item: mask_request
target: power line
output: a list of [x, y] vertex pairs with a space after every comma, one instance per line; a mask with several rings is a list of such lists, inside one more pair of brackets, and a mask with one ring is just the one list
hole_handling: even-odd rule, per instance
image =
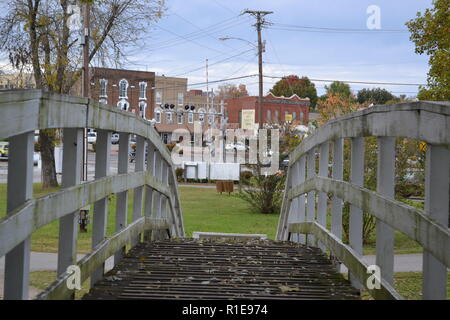
[[[251, 50], [247, 50], [240, 53], [226, 58], [218, 61], [214, 63], [208, 65], [210, 66], [218, 64], [226, 61], [244, 54], [250, 51], [253, 51], [253, 49], [249, 49]], [[184, 72], [173, 76], [175, 77], [191, 73], [196, 71], [201, 70], [205, 67], [203, 66], [186, 72]]]
[[276, 23], [272, 23], [273, 27], [271, 28], [275, 29], [275, 28], [279, 29], [295, 31], [316, 32], [344, 33], [407, 33], [409, 30], [401, 29], [361, 29], [347, 28], [325, 27], [318, 27], [306, 26], [286, 24]]
[[[426, 84], [408, 83], [401, 83], [385, 82], [381, 82], [361, 81], [343, 80], [317, 79], [309, 78], [310, 81], [325, 82], [332, 82], [337, 81], [346, 83], [363, 84], [387, 85], [391, 85], [410, 86], [422, 86]], [[263, 75], [265, 76], [263, 77], [281, 79], [286, 77], [283, 76], [273, 76]]]

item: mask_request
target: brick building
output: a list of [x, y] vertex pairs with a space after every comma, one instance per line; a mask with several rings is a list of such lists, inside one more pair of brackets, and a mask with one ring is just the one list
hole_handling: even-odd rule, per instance
[[194, 130], [194, 121], [200, 121], [204, 130], [214, 126], [218, 127], [221, 120], [220, 109], [220, 105], [210, 96], [208, 100], [207, 93], [201, 90], [191, 90], [177, 96], [177, 100], [174, 104], [170, 99], [166, 100], [165, 99], [157, 100], [154, 112], [155, 126], [156, 130], [160, 133], [162, 139], [165, 143], [169, 143], [174, 140], [172, 134], [175, 129], [181, 128], [186, 129], [193, 134]]
[[155, 83], [155, 72], [102, 68], [90, 68], [91, 84], [91, 97], [98, 100], [103, 103], [112, 105], [127, 111], [133, 112], [148, 120], [153, 119], [154, 103], [155, 100], [153, 95]]
[[[307, 125], [309, 118], [309, 107], [310, 103], [309, 98], [301, 98], [294, 94], [290, 97], [280, 97], [274, 96], [271, 92], [269, 94], [263, 97], [262, 108], [262, 121], [264, 124], [277, 123], [284, 123], [286, 120], [286, 115], [291, 115], [293, 124], [302, 124]], [[248, 96], [229, 99], [225, 101], [226, 114], [228, 117], [228, 122], [230, 127], [240, 127], [242, 110], [245, 109], [253, 109], [256, 111], [255, 120], [256, 124], [258, 121], [258, 96]]]

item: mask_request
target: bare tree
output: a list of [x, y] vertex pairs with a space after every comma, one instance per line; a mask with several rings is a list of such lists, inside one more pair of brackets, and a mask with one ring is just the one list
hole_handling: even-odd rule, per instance
[[[37, 89], [67, 94], [81, 76], [81, 50], [80, 41], [82, 34], [82, 30], [75, 31], [69, 29], [68, 23], [73, 13], [69, 8], [77, 1], [71, 0], [11, 0], [3, 4], [4, 8], [3, 15], [0, 19], [0, 50], [8, 55], [11, 66], [18, 70], [28, 67], [32, 70]], [[92, 44], [89, 59], [91, 63], [104, 66], [113, 64], [117, 66], [124, 62], [129, 49], [135, 49], [143, 46], [146, 37], [154, 22], [161, 18], [166, 9], [164, 0], [78, 0], [82, 3], [91, 3], [91, 31], [90, 40]], [[43, 181], [43, 187], [52, 187], [57, 185], [54, 156], [55, 130], [40, 130], [40, 144], [42, 159]]]

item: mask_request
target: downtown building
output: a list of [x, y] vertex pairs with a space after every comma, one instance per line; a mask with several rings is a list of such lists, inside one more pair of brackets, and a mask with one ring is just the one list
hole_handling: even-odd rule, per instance
[[[261, 115], [263, 126], [266, 127], [273, 124], [280, 124], [289, 123], [295, 125], [307, 125], [309, 120], [309, 110], [310, 102], [309, 98], [300, 98], [295, 94], [290, 97], [279, 97], [270, 93], [262, 98], [262, 115]], [[241, 128], [242, 124], [242, 110], [255, 110], [255, 117], [254, 122], [258, 124], [258, 96], [248, 96], [246, 97], [239, 97], [225, 100], [226, 110], [226, 115], [228, 118], [228, 128]]]

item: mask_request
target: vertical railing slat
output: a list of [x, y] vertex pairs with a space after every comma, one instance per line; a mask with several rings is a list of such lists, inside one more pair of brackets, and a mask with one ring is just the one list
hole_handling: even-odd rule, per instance
[[[116, 212], [115, 231], [118, 232], [123, 229], [127, 226], [128, 200], [128, 190], [116, 194]], [[130, 140], [130, 133], [121, 132], [119, 135], [119, 141], [118, 164], [118, 174], [124, 174], [128, 173], [129, 150], [130, 148], [129, 142]], [[114, 264], [117, 265], [125, 254], [125, 247], [121, 247], [116, 253], [114, 259]]]
[[[9, 140], [9, 147], [7, 197], [7, 212], [9, 213], [23, 204], [23, 203], [32, 198], [33, 184], [33, 162], [34, 140], [34, 132], [28, 132], [23, 134], [11, 137]], [[30, 260], [30, 249], [31, 235], [5, 255], [4, 292], [4, 300], [28, 300]]]
[[[394, 199], [395, 191], [395, 137], [378, 137], [378, 153], [377, 176], [377, 191], [379, 194], [391, 199]], [[394, 258], [394, 231], [391, 227], [379, 220], [376, 221], [376, 263], [380, 270], [382, 278], [392, 285], [393, 285]]]
[[[320, 145], [319, 152], [319, 171], [318, 176], [323, 177], [328, 177], [329, 155], [329, 142], [325, 142]], [[328, 197], [327, 193], [323, 192], [319, 192], [318, 196], [317, 215], [317, 220], [319, 224], [326, 228], [327, 209], [328, 207], [327, 203], [328, 201]], [[319, 242], [318, 245], [321, 250], [325, 252], [325, 248], [324, 244]]]
[[[135, 165], [135, 172], [143, 172], [145, 165], [145, 140], [142, 136], [137, 136], [136, 139]], [[132, 220], [135, 221], [142, 216], [143, 204], [143, 193], [144, 187], [140, 186], [133, 189], [133, 209]], [[133, 246], [137, 244], [139, 240], [139, 236], [138, 236], [131, 240]]]
[[[306, 221], [311, 222], [315, 221], [315, 205], [316, 207], [315, 198], [316, 192], [313, 190], [307, 193], [307, 208]], [[315, 147], [307, 153], [307, 179], [315, 178], [316, 174], [316, 168]], [[308, 245], [314, 245], [314, 235], [307, 235], [307, 241]]]
[[[299, 221], [299, 200], [297, 196], [296, 198], [292, 199], [289, 211], [288, 223], [297, 222]], [[289, 184], [288, 188], [289, 190], [298, 185], [299, 185], [299, 171], [298, 173], [299, 163], [297, 162], [292, 165], [291, 175], [292, 175], [288, 182]], [[297, 234], [291, 234], [290, 239], [291, 241], [295, 242], [299, 242], [299, 235]]]
[[[342, 199], [338, 198], [337, 196], [333, 195], [331, 205], [331, 231], [334, 235], [340, 239], [342, 239], [342, 229], [343, 231], [342, 222], [342, 212], [343, 204]], [[333, 141], [333, 153], [332, 174], [332, 178], [336, 180], [343, 180], [343, 140], [344, 139], [340, 138]]]
[[[62, 188], [67, 188], [79, 184], [81, 181], [81, 172], [83, 145], [83, 129], [72, 128], [68, 128], [63, 130], [63, 152], [62, 175]], [[57, 271], [58, 276], [64, 273], [70, 265], [76, 264], [78, 223], [79, 211], [76, 211], [59, 219], [59, 225], [58, 258]]]
[[[446, 228], [449, 228], [449, 181], [450, 151], [444, 146], [427, 145], [426, 157], [425, 194], [425, 211], [432, 219]], [[423, 298], [428, 300], [435, 299], [445, 300], [447, 297], [447, 270], [446, 265], [442, 263], [431, 254], [425, 250], [423, 254]], [[450, 248], [444, 248], [443, 250], [450, 250]]]
[[[299, 215], [299, 222], [305, 222], [306, 218], [306, 196], [307, 195], [303, 194], [299, 196], [298, 200], [298, 204], [299, 208], [298, 207]], [[305, 182], [306, 178], [306, 156], [302, 156], [298, 161], [299, 162], [299, 166], [298, 170], [299, 174], [299, 182], [300, 184]], [[306, 242], [306, 235], [304, 234], [300, 234], [299, 237], [299, 242], [305, 244]]]
[[[95, 165], [95, 180], [106, 176], [109, 174], [110, 164], [111, 138], [111, 132], [104, 130], [97, 130]], [[102, 199], [94, 202], [93, 228], [92, 235], [92, 246], [93, 250], [101, 241], [103, 241], [106, 235], [108, 204], [108, 197]], [[104, 262], [101, 267], [100, 267], [91, 274], [91, 286], [92, 286], [103, 277], [104, 271]]]
[[[363, 187], [364, 181], [364, 137], [351, 138], [351, 166], [350, 179], [352, 184]], [[360, 257], [363, 253], [363, 213], [361, 209], [353, 205], [350, 205], [349, 220], [349, 244]], [[361, 285], [351, 273], [349, 273], [349, 278], [353, 286], [358, 289], [362, 289]]]

